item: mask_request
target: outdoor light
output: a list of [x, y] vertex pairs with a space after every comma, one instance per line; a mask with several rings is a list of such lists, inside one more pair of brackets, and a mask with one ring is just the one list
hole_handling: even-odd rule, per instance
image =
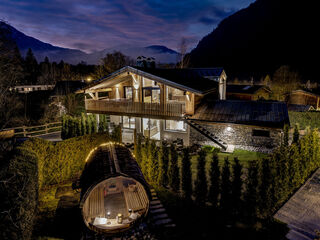
[[227, 131], [231, 131], [233, 129], [231, 127], [227, 127]]
[[91, 77], [87, 77], [86, 81], [87, 79], [87, 82], [90, 82], [92, 80]]

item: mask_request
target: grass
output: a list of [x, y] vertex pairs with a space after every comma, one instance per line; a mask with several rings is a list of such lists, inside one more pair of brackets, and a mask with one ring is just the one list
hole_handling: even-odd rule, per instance
[[[224, 162], [225, 158], [228, 158], [230, 162], [230, 166], [232, 166], [235, 157], [237, 157], [244, 168], [248, 168], [249, 164], [250, 161], [255, 160], [261, 160], [264, 158], [268, 157], [268, 154], [257, 152], [235, 149], [233, 153], [226, 153], [218, 152], [219, 166], [220, 164], [221, 168]], [[207, 153], [206, 160], [206, 169], [207, 175], [209, 174], [210, 166], [212, 159], [213, 153], [219, 149], [209, 146], [205, 146], [204, 148]], [[198, 155], [195, 155], [191, 157], [191, 165], [192, 175], [193, 181], [196, 177], [197, 169], [197, 161]], [[180, 160], [179, 161], [181, 167], [181, 160], [182, 156], [179, 156]]]
[[320, 112], [295, 112], [289, 111], [289, 113], [290, 123], [292, 127], [298, 124], [299, 128], [302, 130], [307, 129], [305, 128], [309, 127], [312, 129], [316, 128], [320, 129], [320, 122], [319, 120], [320, 116]]

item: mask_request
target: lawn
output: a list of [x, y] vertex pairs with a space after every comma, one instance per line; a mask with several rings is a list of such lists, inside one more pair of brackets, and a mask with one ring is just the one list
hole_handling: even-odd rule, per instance
[[[225, 158], [228, 158], [230, 162], [230, 167], [234, 161], [234, 158], [237, 157], [244, 168], [248, 168], [248, 163], [253, 160], [261, 160], [264, 158], [268, 157], [268, 154], [257, 152], [235, 149], [233, 153], [228, 153], [218, 152], [219, 166], [220, 164], [221, 168], [224, 162]], [[206, 167], [207, 175], [209, 174], [210, 166], [210, 165], [212, 161], [213, 152], [218, 150], [219, 149], [213, 147], [207, 146], [204, 147], [207, 153], [206, 160]], [[198, 155], [195, 155], [191, 157], [191, 165], [193, 181], [196, 177], [197, 169], [197, 161]], [[180, 158], [179, 164], [181, 167], [181, 160], [182, 156], [178, 157]]]

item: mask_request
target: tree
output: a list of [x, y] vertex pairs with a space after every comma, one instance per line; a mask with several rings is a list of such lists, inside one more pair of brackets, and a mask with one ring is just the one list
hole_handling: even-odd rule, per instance
[[137, 138], [137, 143], [135, 147], [135, 154], [136, 160], [139, 165], [141, 165], [142, 159], [142, 144], [141, 135], [138, 135]]
[[289, 66], [281, 66], [274, 74], [271, 84], [271, 89], [273, 92], [275, 100], [285, 100], [285, 97], [294, 90], [298, 89], [299, 85], [302, 82], [298, 73], [291, 70]]
[[150, 142], [149, 138], [146, 138], [142, 153], [141, 169], [145, 177], [148, 178], [148, 170], [150, 155]]
[[203, 150], [202, 149], [199, 153], [198, 159], [197, 172], [197, 176], [195, 184], [195, 190], [194, 192], [196, 205], [197, 204], [201, 206], [204, 206], [206, 202], [207, 192], [207, 181], [206, 177], [205, 166], [206, 152]]
[[83, 113], [81, 113], [81, 131], [82, 135], [86, 135], [87, 133], [87, 129], [86, 125], [87, 125], [86, 115]]
[[159, 162], [158, 182], [158, 185], [161, 186], [167, 186], [168, 184], [168, 175], [167, 173], [168, 169], [169, 155], [169, 151], [167, 146], [165, 145], [167, 144], [166, 142], [162, 142], [160, 153]]
[[187, 41], [187, 39], [183, 37], [180, 41], [178, 46], [179, 56], [180, 58], [178, 62], [179, 68], [186, 68], [188, 64], [189, 60], [189, 58], [190, 57], [186, 56], [188, 46]]
[[244, 201], [245, 205], [244, 206], [245, 211], [244, 212], [248, 220], [254, 222], [255, 218], [257, 217], [258, 191], [259, 178], [258, 171], [259, 171], [257, 161], [250, 161], [249, 163], [248, 174], [246, 180], [246, 188], [244, 196]]
[[99, 79], [123, 67], [131, 64], [132, 62], [132, 60], [131, 59], [120, 52], [118, 51], [116, 51], [112, 53], [107, 53], [105, 57], [101, 59], [100, 64], [96, 69], [95, 72], [94, 77], [98, 79]]
[[231, 177], [230, 168], [230, 164], [228, 158], [225, 158], [224, 163], [222, 170], [221, 183], [221, 193], [220, 206], [222, 210], [226, 213], [230, 213], [229, 212], [231, 208], [231, 191], [232, 189], [230, 175]]
[[170, 157], [169, 168], [168, 173], [169, 185], [174, 192], [178, 192], [180, 188], [180, 176], [178, 164], [178, 154], [174, 145], [175, 144], [171, 144], [170, 151]]
[[259, 211], [261, 217], [269, 217], [272, 212], [273, 203], [272, 188], [272, 176], [270, 164], [269, 159], [265, 158], [264, 160], [263, 158], [261, 165], [261, 169], [259, 177], [260, 178], [259, 193], [259, 205], [258, 203]]
[[289, 126], [286, 124], [284, 127], [284, 134], [283, 143], [284, 147], [288, 147], [289, 145]]
[[37, 80], [39, 74], [38, 69], [38, 64], [36, 59], [31, 49], [32, 48], [29, 48], [26, 54], [25, 61], [25, 69], [27, 74], [25, 80], [26, 78], [25, 83], [28, 84], [35, 84]]
[[300, 136], [299, 132], [299, 128], [298, 124], [295, 124], [293, 136], [293, 141], [291, 142], [297, 144], [299, 140]]
[[243, 168], [238, 159], [238, 158], [234, 157], [234, 162], [232, 166], [233, 171], [232, 184], [232, 200], [233, 214], [238, 213], [241, 208], [242, 202], [242, 189], [243, 185], [242, 176], [242, 168]]
[[191, 201], [192, 191], [192, 181], [191, 166], [190, 157], [189, 148], [184, 148], [183, 151], [182, 165], [181, 178], [181, 188], [183, 195], [183, 196], [187, 201]]
[[210, 170], [209, 175], [210, 186], [209, 188], [208, 199], [214, 208], [217, 208], [218, 206], [218, 199], [220, 191], [220, 183], [221, 185], [220, 178], [220, 173], [219, 162], [217, 153], [213, 153]]
[[158, 149], [154, 140], [152, 140], [150, 146], [150, 158], [148, 162], [148, 173], [149, 179], [152, 183], [156, 183], [157, 181], [157, 177], [159, 164], [158, 155]]

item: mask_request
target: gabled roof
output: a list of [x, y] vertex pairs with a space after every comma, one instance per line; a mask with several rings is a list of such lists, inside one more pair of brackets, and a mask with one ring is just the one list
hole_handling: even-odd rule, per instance
[[218, 89], [218, 81], [222, 74], [225, 74], [223, 68], [208, 68], [176, 69], [169, 69], [147, 68], [143, 68], [126, 66], [115, 72], [110, 74], [103, 78], [95, 81], [86, 88], [87, 89], [94, 87], [104, 82], [108, 81], [112, 82], [112, 80], [118, 76], [127, 72], [129, 73], [136, 74], [167, 85], [170, 86], [199, 94], [205, 94], [214, 90]]
[[271, 127], [282, 128], [285, 124], [289, 124], [289, 119], [287, 107], [284, 102], [276, 102], [252, 101], [222, 100], [224, 101], [215, 101], [203, 103], [196, 111], [194, 115], [190, 117], [191, 119], [212, 122], [229, 123], [249, 125]]
[[261, 85], [227, 85], [227, 93], [236, 93], [249, 94], [253, 94], [257, 92], [257, 91], [261, 89], [265, 89], [266, 91], [271, 92], [271, 91], [267, 86]]

